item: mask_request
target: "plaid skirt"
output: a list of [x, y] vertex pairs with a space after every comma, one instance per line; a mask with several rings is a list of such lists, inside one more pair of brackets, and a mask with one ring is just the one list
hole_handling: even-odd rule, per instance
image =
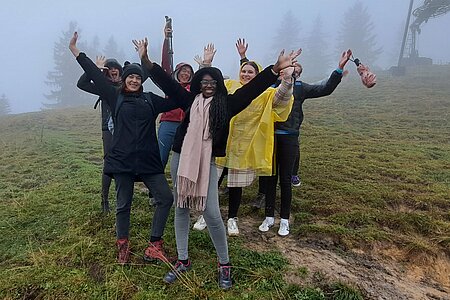
[[[227, 182], [227, 187], [245, 187], [251, 185], [256, 178], [256, 173], [255, 171], [251, 169], [243, 170], [232, 169], [228, 169]], [[218, 175], [219, 179], [223, 171], [223, 167], [217, 167]]]

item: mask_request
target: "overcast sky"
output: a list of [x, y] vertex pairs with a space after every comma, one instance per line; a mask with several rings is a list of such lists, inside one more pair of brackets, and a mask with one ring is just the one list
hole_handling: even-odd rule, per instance
[[[111, 0], [79, 0], [75, 1], [47, 0], [34, 1], [17, 0], [13, 1], [2, 1], [0, 13], [0, 52], [1, 64], [4, 69], [0, 74], [0, 94], [6, 94], [10, 101], [12, 112], [17, 113], [40, 110], [45, 101], [44, 94], [49, 92], [49, 87], [44, 83], [47, 73], [53, 69], [53, 48], [55, 43], [68, 28], [70, 21], [76, 21], [81, 31], [80, 40], [90, 42], [95, 35], [99, 36], [102, 49], [111, 34], [132, 62], [138, 60], [131, 43], [131, 39], [148, 37], [153, 48], [158, 49], [163, 39], [164, 15], [173, 17], [175, 62], [184, 61], [193, 64], [193, 55], [202, 53], [202, 47], [209, 42], [213, 42], [218, 50], [214, 65], [222, 69], [224, 73], [236, 78], [236, 64], [238, 57], [234, 45], [238, 37], [245, 37], [249, 44], [248, 56], [260, 61], [266, 55], [281, 24], [283, 16], [290, 10], [301, 23], [300, 38], [305, 37], [311, 28], [314, 19], [320, 14], [332, 49], [345, 12], [356, 1], [352, 0], [253, 0], [249, 1], [241, 0], [206, 1], [202, 0], [181, 1], [169, 0], [154, 1], [146, 0], [123, 1]], [[380, 67], [390, 68], [388, 56], [393, 54], [400, 46], [399, 36], [407, 15], [409, 0], [378, 0], [376, 1], [361, 1], [366, 5], [374, 23], [377, 37], [377, 44], [383, 48], [384, 54], [377, 63]], [[450, 13], [431, 20], [422, 26], [422, 31], [418, 41], [419, 56], [431, 57], [437, 63], [450, 63], [450, 40], [447, 35], [450, 24]], [[150, 59], [160, 62], [161, 53], [150, 53]], [[414, 7], [419, 6], [424, 1], [416, 1]], [[286, 28], [287, 34], [295, 28]]]

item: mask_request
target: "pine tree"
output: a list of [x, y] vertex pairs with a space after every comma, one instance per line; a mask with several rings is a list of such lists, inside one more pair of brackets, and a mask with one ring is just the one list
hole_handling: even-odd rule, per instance
[[345, 12], [340, 31], [338, 35], [337, 48], [339, 54], [343, 51], [349, 48], [352, 49], [354, 56], [359, 58], [364, 64], [373, 66], [374, 63], [382, 52], [382, 48], [376, 46], [376, 36], [374, 33], [374, 25], [371, 20], [371, 17], [366, 7], [359, 1], [358, 1]]
[[2, 94], [0, 97], [0, 116], [1, 116], [5, 115], [10, 114], [11, 111], [9, 101], [5, 94]]
[[299, 61], [302, 65], [303, 69], [302, 78], [309, 82], [320, 80], [326, 77], [330, 71], [332, 65], [331, 61], [331, 57], [327, 50], [329, 47], [326, 41], [326, 37], [323, 31], [323, 23], [320, 14], [315, 20], [311, 31], [305, 42], [301, 56], [299, 57]]
[[122, 49], [119, 49], [118, 45], [115, 40], [113, 36], [111, 36], [108, 40], [108, 41], [104, 48], [103, 53], [106, 57], [107, 58], [112, 58], [117, 59], [120, 63], [124, 64], [123, 63], [125, 60], [125, 55]]
[[301, 39], [299, 33], [301, 30], [301, 26], [300, 21], [293, 15], [292, 11], [288, 11], [283, 17], [282, 21], [273, 40], [273, 42], [269, 49], [272, 49], [266, 56], [262, 63], [265, 65], [272, 63], [276, 60], [281, 50], [284, 49], [288, 52], [299, 49], [301, 46]]
[[[54, 70], [48, 72], [46, 84], [51, 88], [50, 93], [44, 96], [53, 103], [43, 103], [44, 108], [56, 108], [71, 107], [86, 104], [91, 104], [93, 101], [93, 96], [79, 90], [76, 86], [78, 80], [83, 71], [78, 64], [68, 48], [69, 42], [77, 26], [75, 22], [70, 22], [68, 30], [63, 32], [59, 40], [55, 43], [53, 56], [55, 65]], [[88, 50], [86, 43], [79, 43], [79, 48]]]

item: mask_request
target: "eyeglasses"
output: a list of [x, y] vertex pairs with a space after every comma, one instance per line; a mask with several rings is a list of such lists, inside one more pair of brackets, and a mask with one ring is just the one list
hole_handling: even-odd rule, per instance
[[202, 80], [200, 81], [201, 85], [206, 86], [211, 85], [209, 86], [215, 87], [217, 85], [217, 81], [215, 80]]

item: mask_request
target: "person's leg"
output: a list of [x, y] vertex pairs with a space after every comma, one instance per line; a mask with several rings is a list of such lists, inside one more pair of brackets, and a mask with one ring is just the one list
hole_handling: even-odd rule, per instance
[[175, 134], [178, 127], [180, 123], [178, 122], [162, 121], [159, 126], [158, 131], [158, 140], [161, 159], [164, 169], [168, 161], [169, 156], [173, 143]]
[[[110, 176], [106, 175], [102, 172], [102, 188], [101, 186], [102, 192], [101, 190], [102, 196], [102, 200], [101, 204], [103, 213], [104, 212], [109, 212], [110, 208], [109, 203], [109, 191], [112, 179]], [[103, 156], [103, 158], [105, 158], [106, 154], [110, 151], [112, 143], [112, 134], [108, 131], [102, 131]], [[104, 164], [104, 159], [103, 161]]]
[[233, 218], [237, 217], [238, 211], [241, 203], [242, 195], [242, 187], [229, 187], [229, 203], [228, 218]]
[[242, 187], [229, 187], [229, 201], [227, 227], [228, 235], [231, 236], [235, 236], [239, 235], [239, 231], [237, 221], [237, 216], [241, 201], [242, 195]]
[[156, 174], [152, 175], [140, 175], [144, 183], [149, 189], [153, 191], [154, 196], [156, 205], [156, 209], [154, 214], [151, 228], [150, 241], [155, 241], [161, 239], [162, 235], [163, 235], [168, 216], [173, 202], [173, 195], [168, 184], [164, 174]]
[[[176, 207], [175, 210], [175, 221], [174, 219], [175, 227], [175, 231], [176, 243], [177, 247], [178, 259], [186, 261], [189, 257], [188, 252], [188, 245], [190, 218], [189, 209]], [[180, 154], [174, 152], [172, 156], [171, 165], [171, 173], [173, 185], [173, 193], [175, 201], [177, 201], [177, 173], [179, 162]]]
[[218, 195], [218, 184], [216, 168], [215, 164], [212, 161], [210, 169], [210, 174], [207, 198], [206, 203], [205, 211], [203, 213], [209, 232], [211, 238], [217, 253], [219, 259], [219, 263], [224, 264], [229, 263], [228, 248], [226, 233], [219, 206]]
[[130, 216], [133, 194], [134, 182], [134, 178], [133, 174], [121, 173], [114, 174], [116, 189], [116, 233], [118, 239], [129, 238]]
[[283, 219], [289, 219], [292, 196], [291, 175], [292, 177], [292, 166], [296, 158], [296, 154], [298, 154], [298, 145], [297, 136], [287, 135], [280, 137], [278, 144], [279, 148], [278, 149], [277, 157], [279, 168], [279, 172], [281, 195], [281, 202], [280, 217]]
[[117, 239], [116, 244], [118, 248], [118, 261], [120, 264], [124, 264], [128, 263], [130, 256], [129, 238], [130, 216], [131, 207], [133, 195], [134, 181], [134, 176], [131, 174], [120, 173], [114, 174], [116, 189], [116, 233]]
[[292, 195], [292, 188], [291, 184], [292, 172], [292, 165], [295, 159], [295, 155], [298, 154], [298, 136], [287, 135], [280, 138], [278, 142], [278, 147], [279, 145], [277, 156], [279, 167], [280, 188], [281, 190], [280, 228], [279, 227], [278, 235], [285, 236], [289, 234], [289, 219], [291, 207]]
[[212, 241], [217, 253], [219, 262], [218, 273], [219, 271], [218, 282], [219, 286], [223, 289], [231, 288], [232, 284], [231, 273], [231, 265], [229, 259], [227, 238], [224, 223], [223, 223], [220, 211], [218, 197], [218, 184], [216, 168], [214, 162], [211, 162], [209, 184], [205, 210], [203, 213], [210, 235]]

